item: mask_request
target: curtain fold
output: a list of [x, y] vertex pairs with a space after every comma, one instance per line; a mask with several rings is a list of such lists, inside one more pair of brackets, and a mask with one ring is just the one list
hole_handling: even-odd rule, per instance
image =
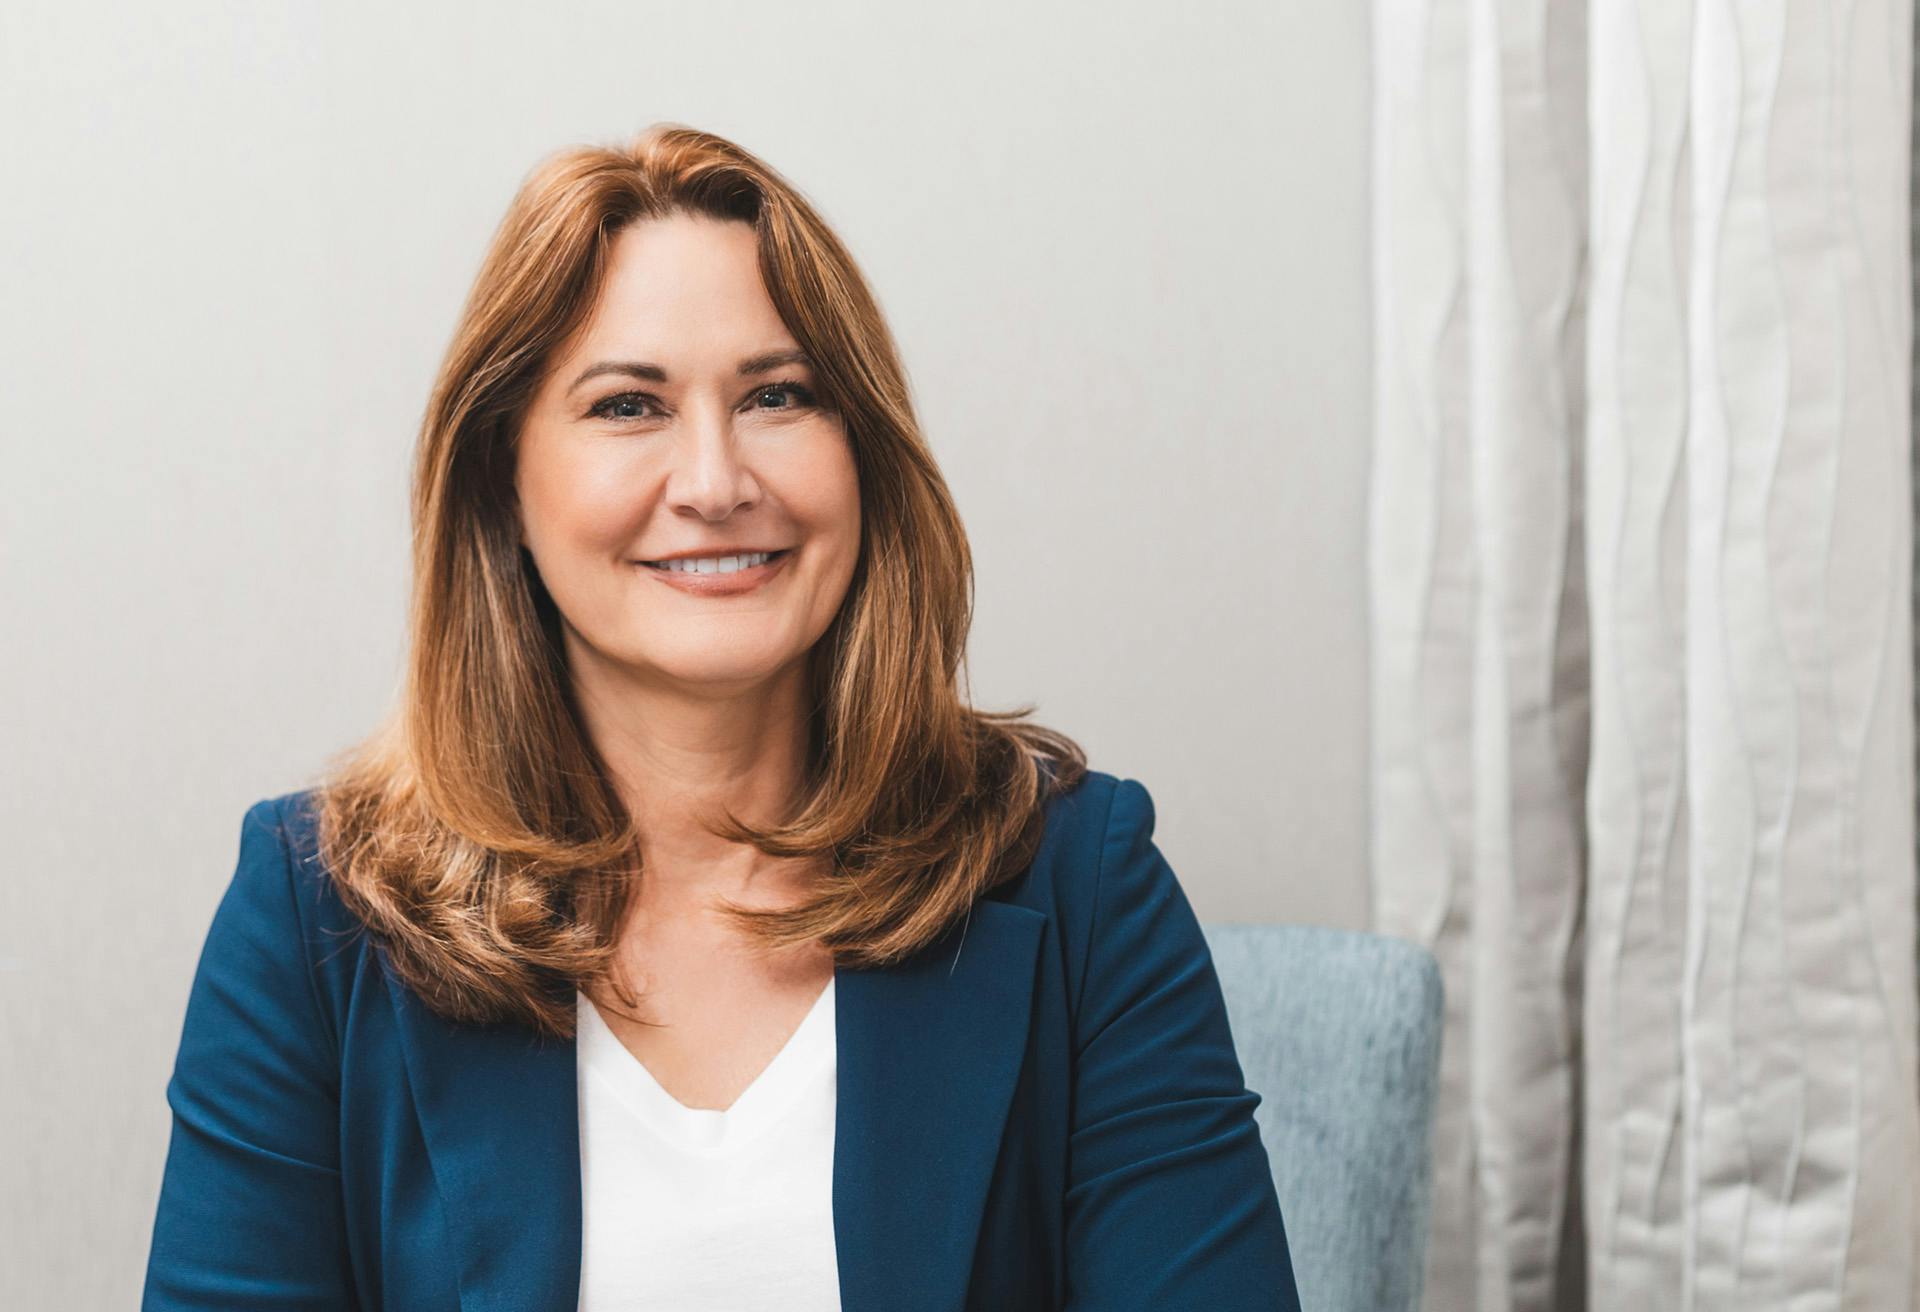
[[1471, 520], [1477, 573], [1470, 754], [1474, 846], [1469, 1006], [1476, 1018], [1467, 1059], [1475, 1199], [1480, 1215], [1475, 1308], [1488, 1312], [1579, 1304], [1583, 1239], [1577, 1183], [1579, 1115], [1578, 1056], [1585, 851], [1583, 795], [1587, 770], [1589, 666], [1581, 500], [1585, 396], [1586, 52], [1583, 5], [1469, 0], [1465, 234]]
[[1682, 997], [1688, 916], [1689, 830], [1687, 652], [1689, 433], [1688, 267], [1690, 198], [1689, 105], [1692, 0], [1597, 4], [1591, 14], [1590, 398], [1587, 419], [1593, 681], [1589, 810], [1584, 1084], [1589, 1121], [1585, 1144], [1591, 1299], [1595, 1308], [1617, 1308], [1660, 1291], [1675, 1308], [1683, 1280]]
[[1439, 1309], [1920, 1307], [1920, 1091], [1916, 1091], [1912, 386], [1912, 3], [1886, 0], [1376, 0], [1374, 12], [1375, 439], [1369, 533], [1373, 716], [1371, 853], [1376, 925], [1432, 947], [1449, 988], [1425, 1307]]

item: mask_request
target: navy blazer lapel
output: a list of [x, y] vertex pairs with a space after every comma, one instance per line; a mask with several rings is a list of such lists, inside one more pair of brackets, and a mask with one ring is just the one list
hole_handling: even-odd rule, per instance
[[988, 1188], [1027, 1043], [1041, 933], [1047, 917], [1028, 908], [983, 898], [961, 925], [903, 963], [880, 970], [836, 971], [835, 1015], [839, 1064], [833, 1178], [833, 1209], [842, 1312], [957, 1312], [963, 1305]]
[[[832, 1214], [843, 1312], [949, 1312], [962, 1308], [986, 1195], [1026, 1047], [1044, 914], [986, 898], [938, 941], [895, 966], [836, 972], [835, 1026], [838, 1063]], [[388, 976], [415, 1104], [447, 1217], [463, 1312], [511, 1312], [577, 1306], [581, 1262], [582, 1210], [576, 1043], [540, 1041], [524, 1026], [459, 1026], [434, 1014], [402, 984]]]
[[463, 1026], [442, 1019], [390, 976], [388, 989], [398, 1015], [409, 1081], [450, 1230], [462, 1312], [515, 1312], [577, 1307], [581, 1258], [582, 1213], [576, 1049], [574, 1041], [541, 1041], [524, 1025]]

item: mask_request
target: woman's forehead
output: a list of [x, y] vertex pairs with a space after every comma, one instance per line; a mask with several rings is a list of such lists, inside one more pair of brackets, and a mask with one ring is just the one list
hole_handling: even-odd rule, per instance
[[734, 373], [750, 358], [798, 348], [763, 284], [753, 230], [744, 224], [699, 220], [646, 220], [641, 229], [678, 224], [671, 233], [641, 232], [630, 241], [626, 231], [616, 241], [601, 290], [568, 355], [568, 362], [607, 359], [644, 360], [659, 366], [670, 379], [685, 373]]
[[676, 308], [732, 304], [742, 311], [773, 308], [760, 273], [757, 235], [744, 223], [678, 215], [639, 221], [623, 229], [610, 245], [608, 265], [598, 305], [635, 313], [670, 312]]

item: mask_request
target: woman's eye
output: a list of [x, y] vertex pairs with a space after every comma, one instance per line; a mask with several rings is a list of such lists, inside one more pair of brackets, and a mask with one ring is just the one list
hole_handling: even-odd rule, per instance
[[814, 398], [810, 390], [798, 383], [784, 382], [765, 386], [756, 392], [756, 400], [783, 393], [791, 394], [795, 398], [792, 403], [773, 407], [759, 407], [762, 408], [789, 409], [799, 408], [813, 402]]
[[638, 393], [628, 392], [608, 397], [595, 404], [590, 411], [590, 415], [597, 417], [620, 419], [641, 417], [637, 414], [625, 413], [613, 413], [616, 407], [638, 407], [651, 405], [650, 400]]

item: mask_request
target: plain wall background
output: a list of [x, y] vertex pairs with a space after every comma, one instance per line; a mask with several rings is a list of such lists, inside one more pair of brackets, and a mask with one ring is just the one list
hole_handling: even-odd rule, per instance
[[0, 508], [0, 804], [7, 824], [0, 876], [0, 1305], [115, 1308], [137, 1303], [169, 1124], [164, 1094], [201, 938], [232, 871], [247, 804], [295, 787], [375, 722], [398, 681], [406, 569], [408, 458], [428, 387], [487, 239], [520, 178], [549, 150], [673, 120], [730, 136], [789, 176], [836, 227], [867, 271], [900, 341], [923, 421], [965, 516], [978, 566], [970, 689], [985, 708], [1037, 702], [1036, 718], [1078, 737], [1096, 767], [1144, 781], [1156, 799], [1159, 841], [1204, 919], [1366, 923], [1365, 488], [1369, 423], [1367, 6], [1333, 0], [1272, 4], [726, 4], [119, 4], [9, 0], [0, 11], [0, 302]]

